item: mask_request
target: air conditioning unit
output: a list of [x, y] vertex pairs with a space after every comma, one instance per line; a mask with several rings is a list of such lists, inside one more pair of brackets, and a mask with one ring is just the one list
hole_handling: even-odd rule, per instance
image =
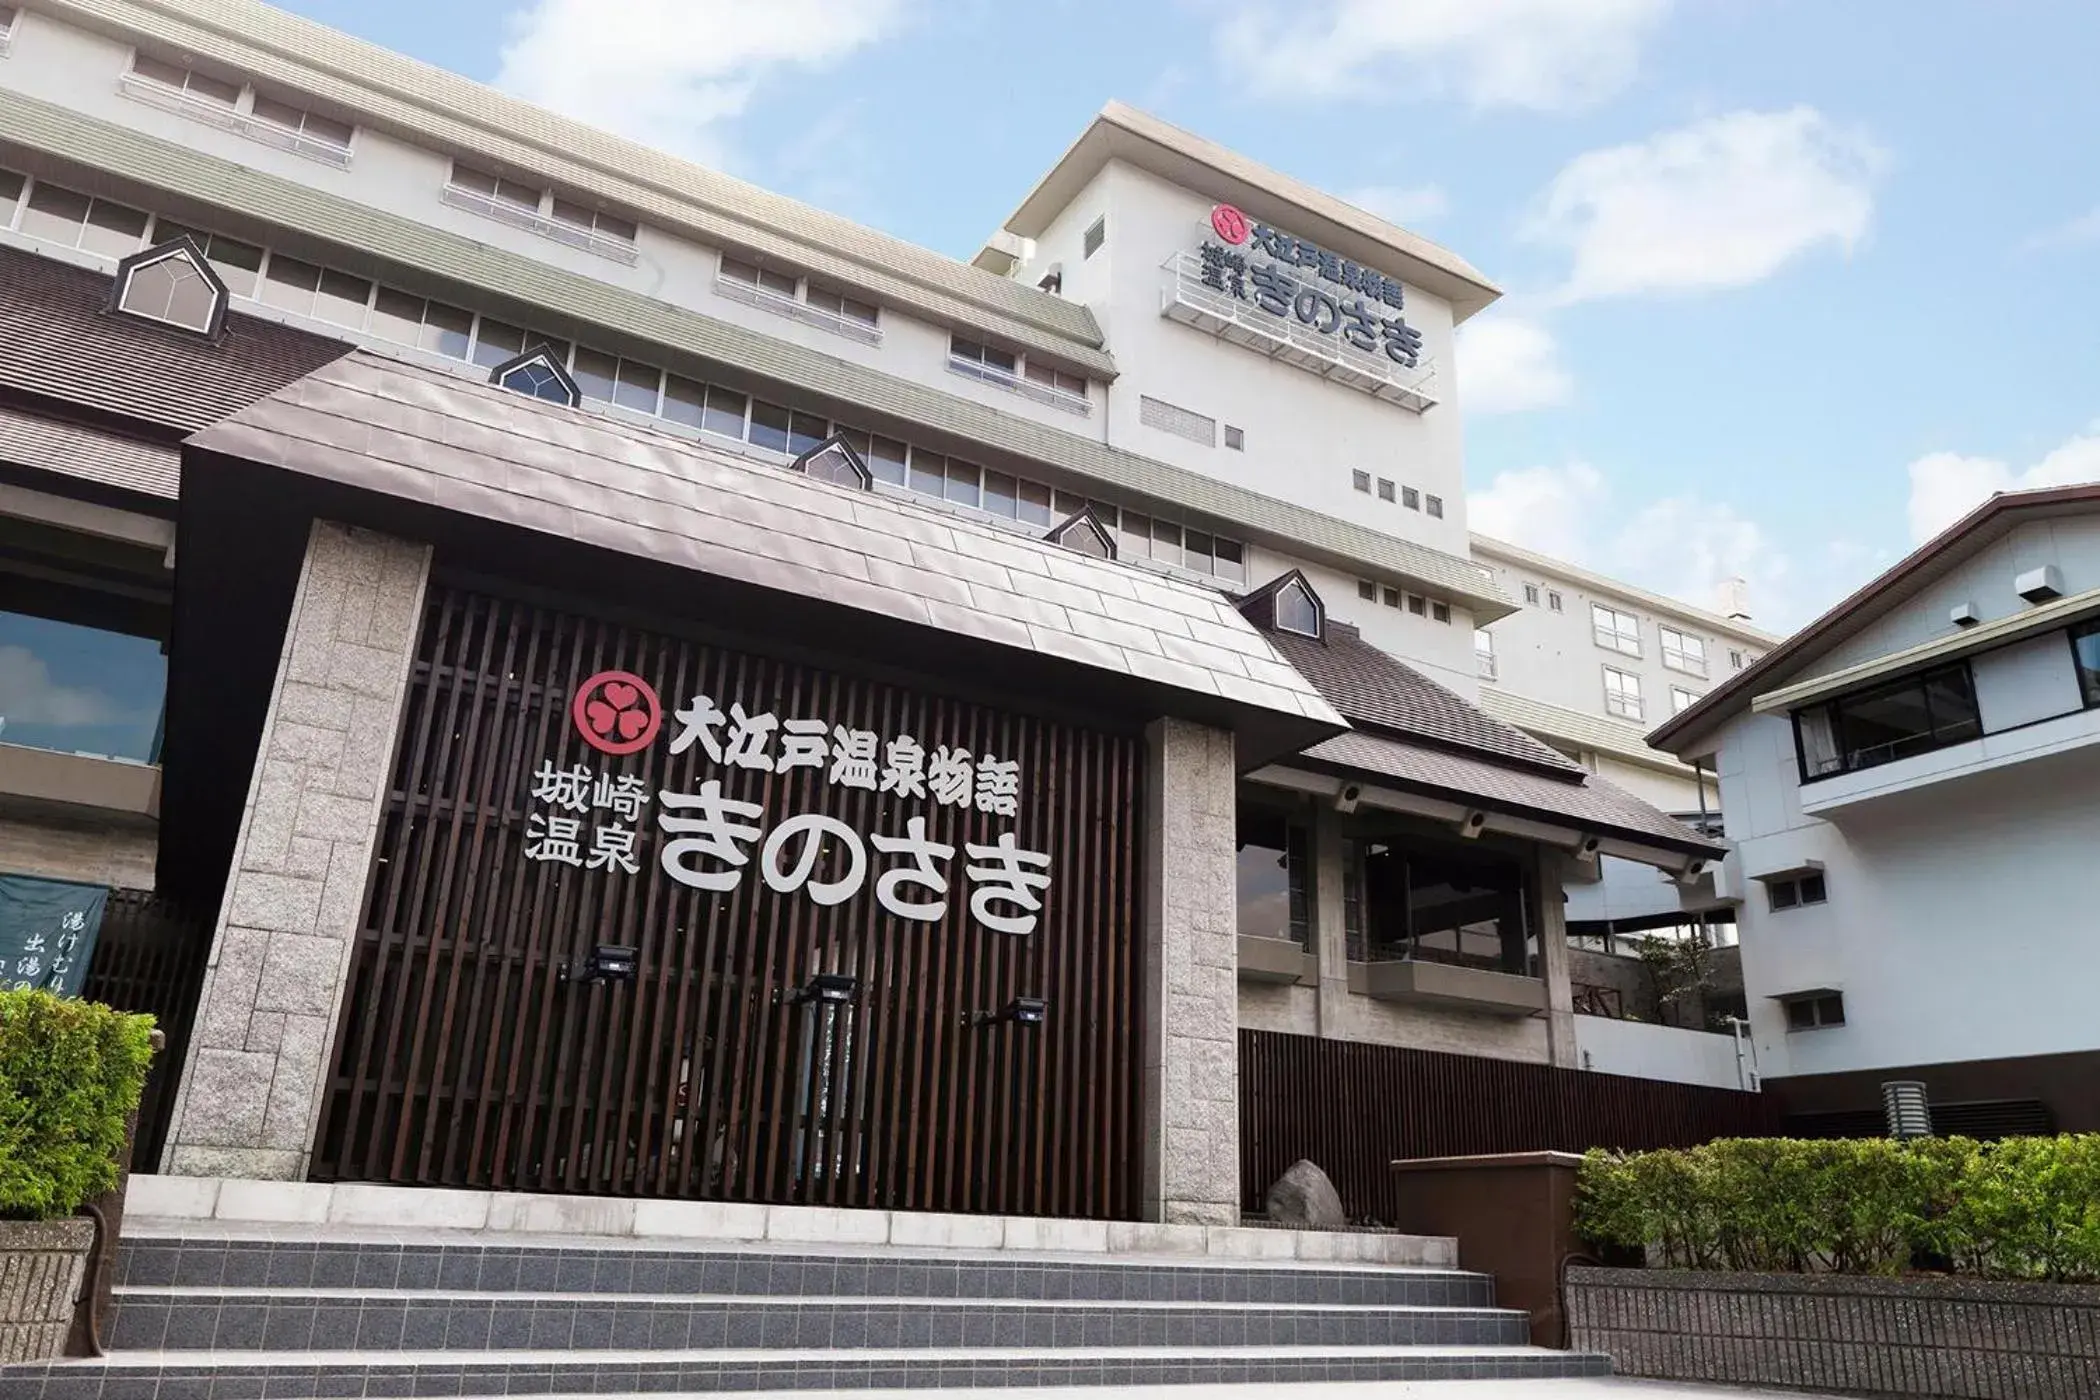
[[2058, 567], [2052, 564], [2023, 572], [2016, 577], [2015, 590], [2018, 595], [2030, 604], [2040, 604], [2063, 596], [2064, 588], [2062, 576]]

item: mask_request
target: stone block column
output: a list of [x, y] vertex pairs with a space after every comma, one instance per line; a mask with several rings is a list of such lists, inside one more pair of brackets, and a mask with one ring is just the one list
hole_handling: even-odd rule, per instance
[[1313, 811], [1312, 843], [1314, 873], [1312, 942], [1317, 961], [1316, 1029], [1320, 1038], [1343, 1038], [1349, 987], [1348, 983], [1346, 907], [1347, 857], [1343, 815], [1323, 800]]
[[1563, 870], [1566, 857], [1547, 847], [1538, 853], [1535, 885], [1541, 974], [1546, 984], [1548, 1057], [1551, 1064], [1571, 1068], [1580, 1066], [1570, 975], [1570, 961], [1566, 935], [1566, 915]]
[[307, 1173], [405, 698], [430, 566], [430, 548], [318, 520], [312, 528], [210, 952], [197, 1018], [161, 1166], [169, 1174], [302, 1180]]
[[1151, 725], [1146, 801], [1145, 1212], [1148, 1219], [1173, 1223], [1235, 1224], [1239, 1213], [1237, 1026], [1236, 821], [1237, 782], [1232, 734], [1168, 718]]

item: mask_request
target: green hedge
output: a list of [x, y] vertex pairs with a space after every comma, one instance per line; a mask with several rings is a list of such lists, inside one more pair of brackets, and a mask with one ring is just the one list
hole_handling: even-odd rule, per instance
[[0, 991], [0, 1218], [45, 1219], [69, 1216], [84, 1202], [116, 1185], [128, 1114], [137, 1107], [151, 1057], [152, 1018], [38, 991]]
[[1651, 1249], [1651, 1260], [1676, 1267], [1774, 1272], [1898, 1273], [1922, 1264], [1984, 1278], [2100, 1282], [2100, 1134], [1979, 1143], [1969, 1139], [1800, 1141], [1783, 1139], [1722, 1140], [1700, 1148], [1627, 1154], [1591, 1151], [1580, 1169], [1577, 1230], [1593, 1244]]

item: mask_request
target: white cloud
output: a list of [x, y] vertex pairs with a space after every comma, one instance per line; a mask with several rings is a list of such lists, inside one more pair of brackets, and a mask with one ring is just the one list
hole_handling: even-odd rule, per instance
[[1365, 186], [1343, 193], [1342, 198], [1349, 203], [1391, 223], [1405, 227], [1432, 221], [1444, 215], [1449, 209], [1448, 195], [1439, 185], [1426, 185], [1417, 187]]
[[2087, 434], [2075, 436], [2024, 469], [2017, 470], [2002, 460], [1943, 452], [1922, 456], [1909, 463], [1908, 520], [1913, 543], [1923, 543], [1998, 492], [2100, 481], [2100, 436], [2089, 429]]
[[1866, 134], [1837, 125], [1810, 107], [1782, 111], [1729, 113], [1632, 144], [1584, 153], [1565, 166], [1540, 196], [1523, 232], [1534, 241], [1566, 248], [1573, 257], [1569, 278], [1555, 299], [1564, 303], [1601, 297], [1732, 288], [1756, 283], [1811, 250], [1830, 244], [1849, 254], [1867, 233], [1873, 209], [1873, 184], [1885, 158]]
[[1854, 542], [1832, 539], [1801, 559], [1780, 548], [1770, 532], [1730, 504], [1684, 493], [1631, 508], [1616, 500], [1609, 480], [1594, 465], [1579, 462], [1504, 472], [1467, 498], [1468, 521], [1477, 530], [1706, 609], [1718, 608], [1722, 584], [1733, 577], [1746, 580], [1754, 625], [1781, 632], [1803, 623], [1885, 566], [1887, 559]]
[[2100, 206], [2076, 217], [2031, 236], [2021, 246], [2021, 251], [2029, 252], [2082, 245], [2100, 241]]
[[1458, 376], [1467, 412], [1481, 414], [1524, 411], [1562, 405], [1573, 398], [1573, 379], [1561, 359], [1558, 345], [1548, 328], [1534, 319], [1492, 312], [1461, 327], [1457, 334]]
[[[531, 0], [530, 7], [512, 14], [496, 85], [536, 103], [654, 147], [704, 162], [721, 164], [725, 148], [722, 125], [744, 112], [760, 82], [787, 69], [821, 70], [893, 31], [904, 18], [905, 0]], [[827, 107], [833, 100], [818, 83], [811, 89]]]
[[44, 660], [29, 649], [18, 645], [0, 645], [0, 722], [75, 727], [121, 723], [129, 718], [109, 696], [90, 688], [64, 686], [54, 681]]
[[1235, 0], [1215, 31], [1216, 46], [1229, 67], [1262, 96], [1328, 98], [1456, 97], [1474, 106], [1566, 110], [1597, 103], [1621, 90], [1635, 75], [1643, 45], [1667, 13], [1671, 0], [1309, 0]]

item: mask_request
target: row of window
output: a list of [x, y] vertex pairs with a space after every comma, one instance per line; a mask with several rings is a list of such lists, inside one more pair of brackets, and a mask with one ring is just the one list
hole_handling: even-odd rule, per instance
[[1366, 601], [1380, 601], [1387, 607], [1405, 610], [1418, 617], [1427, 616], [1439, 623], [1449, 624], [1452, 618], [1451, 607], [1447, 601], [1430, 599], [1404, 590], [1394, 585], [1359, 579], [1357, 585], [1360, 598]]
[[[993, 470], [664, 370], [650, 363], [571, 343], [564, 338], [441, 302], [12, 172], [0, 171], [0, 227], [118, 259], [181, 235], [195, 241], [233, 295], [387, 342], [491, 369], [540, 345], [574, 378], [584, 400], [609, 404], [693, 431], [719, 436], [797, 456], [835, 431], [850, 431], [877, 480], [1023, 524], [1047, 526], [1089, 501], [1045, 484]], [[1095, 513], [1116, 536], [1121, 559], [1147, 559], [1236, 584], [1246, 582], [1245, 546], [1236, 540], [1096, 500]]]
[[347, 165], [355, 129], [353, 124], [255, 88], [252, 84], [224, 79], [139, 52], [122, 81], [126, 93], [238, 131], [253, 138], [337, 165]]
[[[1603, 668], [1605, 703], [1606, 712], [1630, 720], [1639, 721], [1645, 718], [1641, 676], [1606, 664]], [[1671, 715], [1680, 714], [1700, 699], [1694, 691], [1673, 684], [1670, 688]]]
[[[1637, 615], [1592, 602], [1593, 636], [1598, 646], [1637, 658], [1644, 654], [1642, 625]], [[1664, 667], [1701, 678], [1710, 674], [1704, 639], [1674, 627], [1657, 625]], [[1522, 587], [1524, 601], [1529, 607], [1543, 604], [1553, 613], [1565, 612], [1563, 594], [1534, 583], [1525, 583]], [[1749, 663], [1745, 653], [1739, 649], [1729, 651], [1730, 669], [1741, 670]]]
[[[1434, 494], [1426, 494], [1411, 486], [1400, 485], [1389, 478], [1375, 478], [1375, 493], [1378, 499], [1391, 503], [1396, 502], [1407, 509], [1423, 512], [1434, 518], [1443, 518], [1445, 512], [1443, 498]], [[1352, 473], [1352, 487], [1357, 493], [1374, 494], [1374, 478], [1369, 472], [1355, 469]]]

